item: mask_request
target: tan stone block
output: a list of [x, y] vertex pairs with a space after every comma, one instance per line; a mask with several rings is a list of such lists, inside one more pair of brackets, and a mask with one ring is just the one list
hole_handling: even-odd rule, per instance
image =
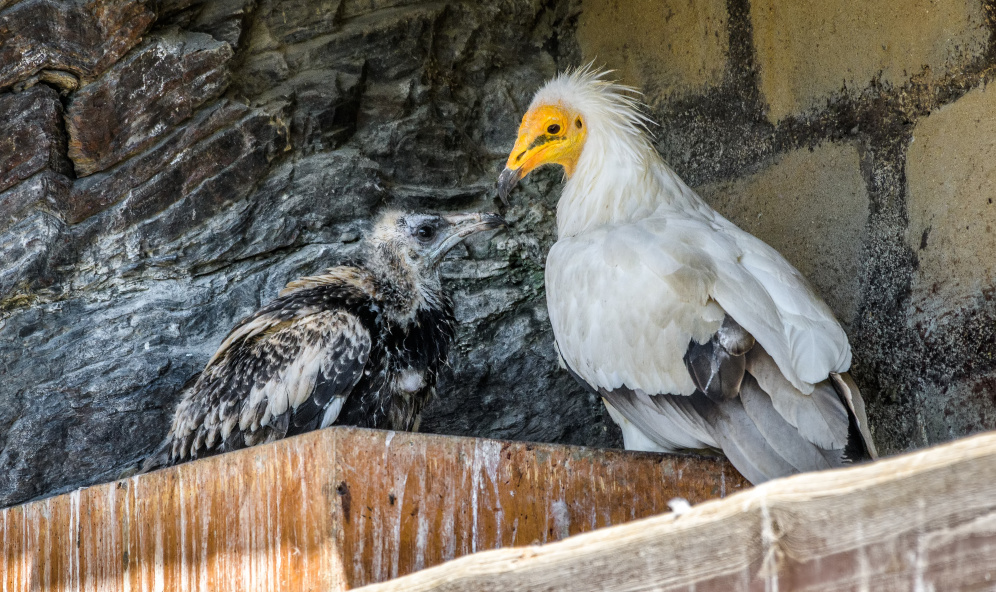
[[939, 109], [916, 125], [907, 156], [906, 172], [909, 190], [908, 206], [909, 224], [907, 239], [919, 257], [919, 270], [914, 289], [914, 306], [930, 314], [949, 308], [959, 300], [977, 296], [996, 285], [996, 143], [996, 89], [979, 88], [970, 92], [955, 102]]
[[834, 93], [858, 93], [877, 77], [887, 84], [901, 87], [911, 76], [924, 72], [931, 81], [985, 51], [989, 37], [979, 0], [803, 0], [751, 0], [751, 15], [755, 48], [760, 67], [761, 89], [769, 107], [768, 116], [773, 122], [824, 104]]
[[826, 143], [813, 150], [801, 149], [786, 154], [760, 172], [739, 181], [703, 186], [697, 190], [711, 205], [742, 228], [760, 238], [777, 250], [806, 276], [846, 327], [854, 320], [860, 300], [861, 255], [869, 209], [869, 197], [861, 171], [858, 151], [853, 145]]
[[577, 33], [584, 59], [615, 70], [621, 82], [640, 88], [648, 101], [699, 92], [722, 81], [728, 52], [728, 19], [725, 1], [721, 0], [583, 0]]

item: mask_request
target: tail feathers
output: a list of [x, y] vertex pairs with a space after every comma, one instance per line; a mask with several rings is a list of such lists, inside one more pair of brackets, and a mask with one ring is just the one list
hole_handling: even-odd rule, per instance
[[[796, 473], [797, 469], [779, 454], [746, 412], [739, 398], [730, 399], [720, 404], [716, 404], [697, 391], [691, 398], [716, 427], [715, 433], [724, 453], [741, 474], [755, 485], [771, 479]], [[706, 409], [711, 405], [713, 410]]]
[[858, 462], [878, 459], [878, 453], [869, 430], [863, 399], [856, 384], [848, 373], [831, 373], [830, 380], [838, 394], [842, 403], [848, 411], [848, 438], [844, 453], [847, 460], [851, 462]]
[[140, 463], [139, 468], [136, 474], [143, 474], [172, 465], [171, 452], [172, 437], [167, 436], [161, 444]]

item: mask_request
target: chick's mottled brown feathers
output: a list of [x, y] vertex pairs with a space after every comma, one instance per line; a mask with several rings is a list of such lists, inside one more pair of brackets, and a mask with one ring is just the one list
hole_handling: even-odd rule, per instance
[[178, 407], [171, 430], [170, 458], [175, 459], [194, 457], [212, 449], [235, 449], [281, 438], [288, 434], [321, 426], [327, 414], [332, 422], [350, 393], [360, 380], [371, 355], [373, 312], [369, 295], [370, 283], [356, 268], [340, 268], [336, 274], [291, 283], [279, 298], [244, 321], [230, 333]]
[[291, 281], [275, 300], [237, 324], [191, 386], [185, 390], [165, 442], [142, 464], [142, 470], [263, 443], [337, 423], [374, 428], [405, 430], [416, 429], [421, 411], [434, 394], [438, 371], [446, 360], [455, 322], [451, 303], [441, 285], [438, 269], [442, 257], [466, 236], [505, 224], [494, 214], [457, 214], [446, 216], [388, 211], [376, 222], [364, 245], [364, 256], [361, 265], [331, 268], [326, 273]]

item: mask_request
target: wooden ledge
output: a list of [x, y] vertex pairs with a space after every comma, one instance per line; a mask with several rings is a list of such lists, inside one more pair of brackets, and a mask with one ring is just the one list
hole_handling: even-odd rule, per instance
[[520, 590], [569, 591], [582, 590], [812, 590], [996, 590], [996, 434], [984, 434], [945, 445], [853, 468], [800, 475], [767, 483], [725, 499], [705, 503], [678, 517], [671, 514], [604, 529], [543, 546], [491, 551], [464, 558], [390, 582], [366, 587], [363, 592], [478, 592]]
[[667, 511], [667, 501], [678, 496], [699, 503], [749, 486], [730, 465], [721, 460], [573, 447], [340, 428], [332, 428], [0, 511], [0, 583], [6, 591], [49, 589], [98, 590], [343, 590], [395, 577], [476, 551], [545, 542]]

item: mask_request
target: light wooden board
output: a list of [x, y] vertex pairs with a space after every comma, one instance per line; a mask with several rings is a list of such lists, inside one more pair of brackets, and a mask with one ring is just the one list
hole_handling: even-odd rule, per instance
[[0, 591], [69, 590], [337, 591], [385, 580], [479, 550], [544, 542], [664, 512], [673, 496], [701, 502], [748, 486], [724, 460], [342, 428], [333, 428], [0, 511]]
[[996, 434], [985, 434], [934, 448], [849, 469], [806, 474], [771, 482], [724, 499], [703, 504], [680, 516], [664, 515], [584, 534], [548, 545], [486, 552], [463, 558], [394, 581], [363, 588], [363, 592], [442, 592], [627, 590], [774, 591], [894, 590], [899, 591], [996, 590]]

